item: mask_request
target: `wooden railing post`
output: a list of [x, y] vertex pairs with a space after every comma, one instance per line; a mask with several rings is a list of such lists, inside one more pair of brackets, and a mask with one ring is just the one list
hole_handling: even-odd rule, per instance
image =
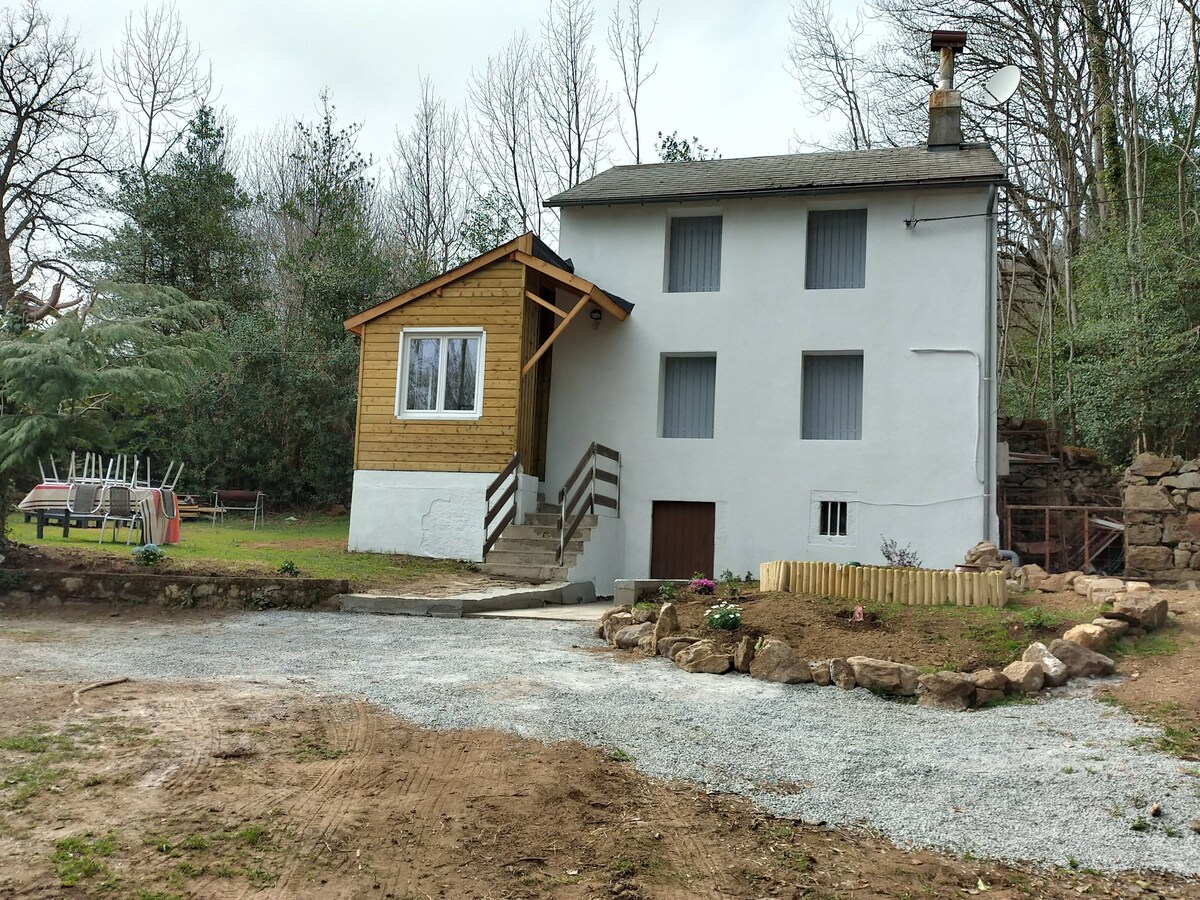
[[[483, 549], [484, 558], [499, 538], [504, 529], [516, 519], [518, 503], [520, 464], [519, 452], [514, 452], [512, 459], [491, 483], [485, 492], [485, 501], [487, 505], [484, 522], [484, 531], [485, 539]], [[496, 500], [491, 499], [507, 482], [508, 485]], [[493, 526], [492, 521], [498, 518], [499, 522]], [[507, 512], [502, 512], [507, 505]]]
[[[558, 561], [561, 565], [565, 557], [566, 549], [585, 516], [589, 514], [595, 515], [597, 505], [603, 505], [620, 513], [620, 453], [592, 441], [559, 492], [559, 540]], [[600, 456], [615, 462], [617, 470], [616, 474], [599, 470], [597, 461]], [[616, 498], [599, 493], [598, 486], [601, 482], [612, 485], [616, 493]]]

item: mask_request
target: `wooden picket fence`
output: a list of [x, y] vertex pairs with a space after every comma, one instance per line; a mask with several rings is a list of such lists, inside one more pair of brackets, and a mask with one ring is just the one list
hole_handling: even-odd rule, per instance
[[760, 591], [806, 593], [861, 601], [913, 605], [1004, 606], [1007, 599], [1007, 588], [1003, 572], [961, 572], [907, 568], [839, 565], [832, 563], [799, 561], [772, 561], [760, 565]]

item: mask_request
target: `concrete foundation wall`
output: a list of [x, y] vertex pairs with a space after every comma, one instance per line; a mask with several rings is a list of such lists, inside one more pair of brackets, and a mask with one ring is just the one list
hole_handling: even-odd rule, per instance
[[495, 476], [491, 474], [432, 472], [402, 472], [359, 470], [354, 473], [352, 505], [348, 546], [350, 550], [401, 554], [481, 562], [484, 539], [485, 491]]
[[581, 554], [574, 565], [568, 570], [568, 580], [572, 582], [593, 582], [598, 596], [614, 596], [614, 580], [624, 569], [625, 535], [625, 519], [609, 516], [598, 516], [598, 525], [593, 528]]

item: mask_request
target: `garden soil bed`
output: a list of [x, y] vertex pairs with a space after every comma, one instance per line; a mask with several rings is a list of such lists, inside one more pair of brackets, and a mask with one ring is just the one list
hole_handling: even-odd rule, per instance
[[6, 678], [0, 683], [0, 895], [21, 900], [49, 897], [245, 897], [409, 897], [614, 898], [843, 897], [864, 900], [916, 895], [954, 899], [973, 893], [992, 897], [1187, 896], [1193, 887], [1158, 875], [1101, 876], [1082, 872], [1047, 872], [899, 849], [869, 833], [830, 829], [767, 816], [746, 802], [649, 780], [629, 766], [575, 743], [543, 744], [492, 731], [426, 732], [354, 699], [323, 701], [289, 690], [247, 683], [123, 683], [73, 695], [74, 686]]
[[713, 598], [684, 592], [676, 599], [682, 628], [691, 633], [700, 633], [724, 645], [734, 645], [744, 636], [781, 638], [809, 660], [860, 655], [902, 662], [927, 668], [970, 671], [991, 666], [1001, 667], [1019, 657], [1031, 641], [1050, 642], [1074, 624], [1091, 621], [1098, 611], [1077, 594], [1035, 595], [1014, 599], [1006, 608], [978, 607], [914, 607], [895, 605], [868, 607], [862, 622], [852, 621], [854, 601], [789, 593], [747, 594], [733, 601], [742, 606], [742, 626], [733, 632], [716, 631], [703, 626], [704, 611], [715, 602]]

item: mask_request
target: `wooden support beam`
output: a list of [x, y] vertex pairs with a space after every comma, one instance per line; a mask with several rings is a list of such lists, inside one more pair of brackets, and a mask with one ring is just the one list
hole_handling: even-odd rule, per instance
[[513, 253], [513, 258], [527, 266], [546, 275], [560, 285], [580, 291], [603, 309], [622, 321], [627, 318], [628, 313], [614, 302], [592, 283], [541, 260], [527, 253], [518, 250]]
[[590, 295], [584, 295], [563, 319], [545, 341], [525, 364], [521, 372], [522, 376], [529, 373], [537, 362], [550, 348], [553, 343], [572, 321], [591, 300]]
[[525, 294], [527, 298], [547, 309], [560, 317], [565, 317], [567, 312], [543, 299], [532, 291], [526, 290]]

